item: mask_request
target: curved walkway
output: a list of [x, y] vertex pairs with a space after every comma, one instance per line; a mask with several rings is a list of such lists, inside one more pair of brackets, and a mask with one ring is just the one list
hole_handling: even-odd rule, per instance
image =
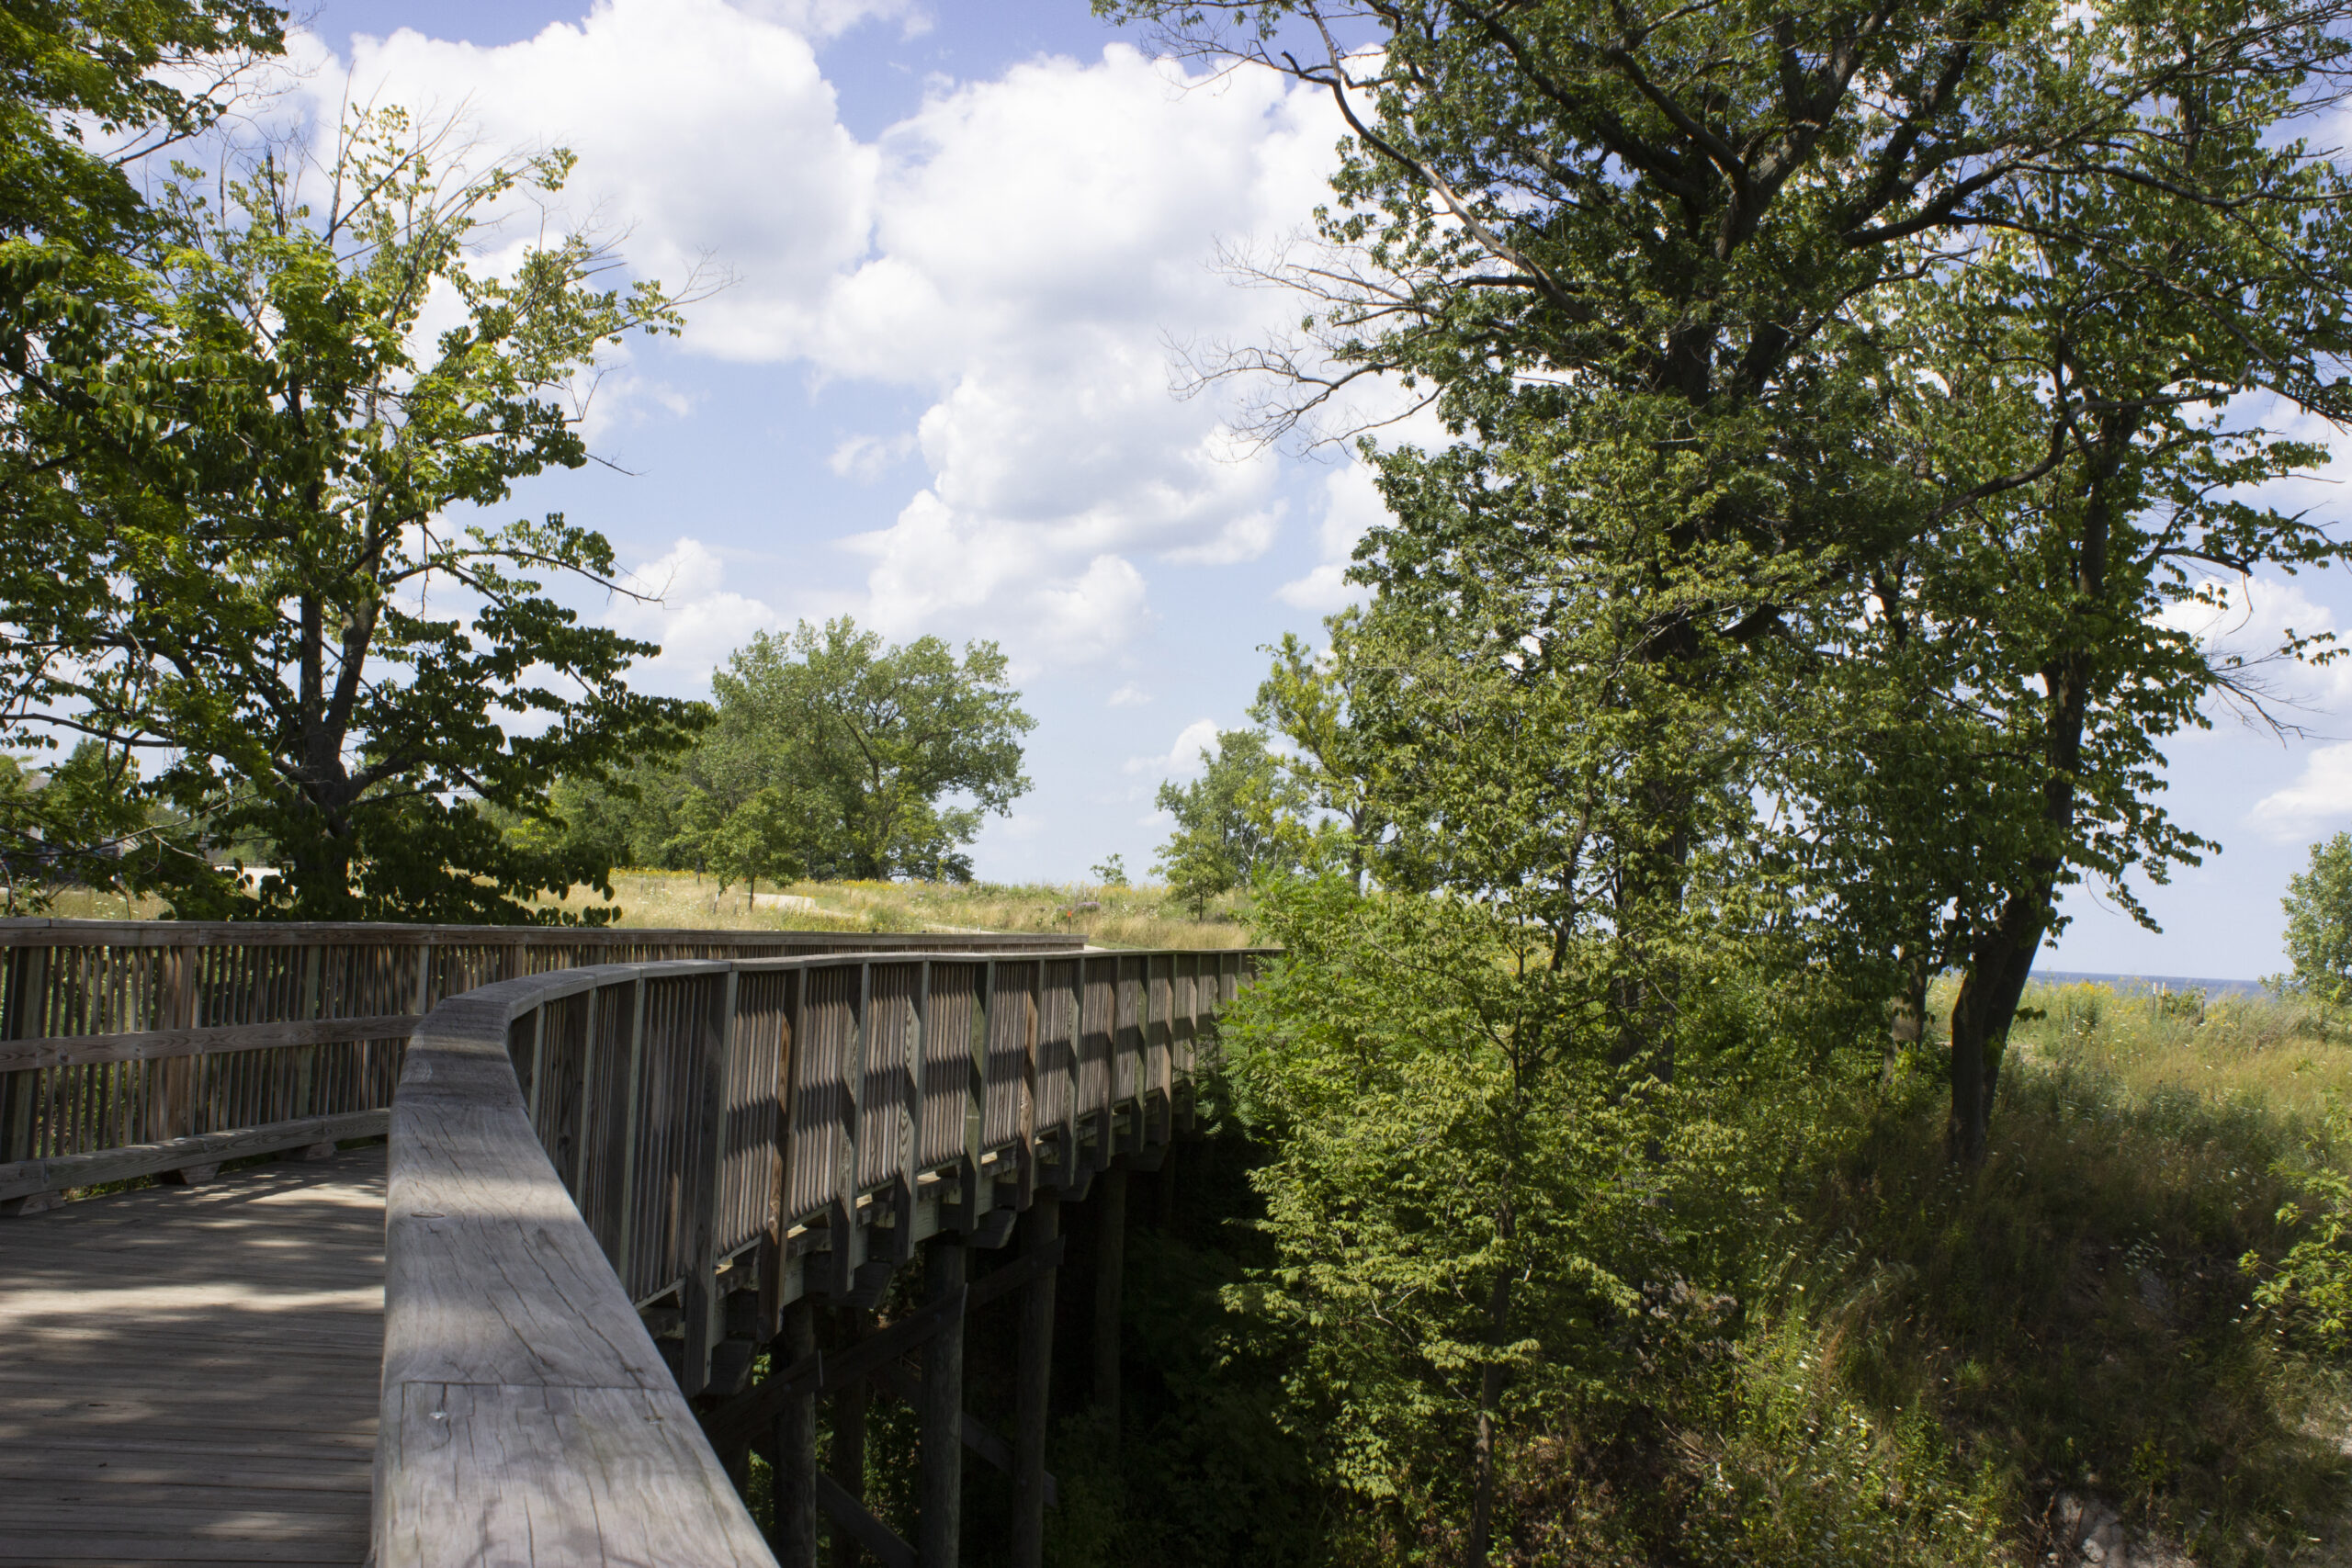
[[382, 1342], [384, 1149], [379, 1145], [313, 1163], [284, 1161], [232, 1171], [200, 1188], [161, 1187], [76, 1202], [37, 1215], [0, 1221], [0, 1568], [88, 1563], [357, 1564], [366, 1555]]

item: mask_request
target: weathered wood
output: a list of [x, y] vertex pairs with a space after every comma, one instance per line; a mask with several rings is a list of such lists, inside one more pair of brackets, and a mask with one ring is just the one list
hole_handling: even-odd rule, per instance
[[[960, 1415], [960, 1435], [963, 1446], [1000, 1472], [1011, 1477], [1015, 1472], [1012, 1446], [969, 1411]], [[909, 1406], [920, 1408], [923, 1395], [922, 1380], [896, 1361], [876, 1368], [868, 1377], [874, 1386]], [[1058, 1506], [1057, 1481], [1049, 1472], [1042, 1479], [1047, 1507]]]
[[[775, 1546], [780, 1568], [817, 1568], [817, 1541], [815, 1393], [812, 1386], [789, 1397], [775, 1413], [771, 1427], [772, 1516], [775, 1521]], [[813, 1303], [805, 1297], [786, 1307], [771, 1355], [793, 1361], [817, 1355]]]
[[854, 1568], [860, 1547], [872, 1554], [888, 1568], [915, 1568], [918, 1557], [909, 1545], [865, 1508], [860, 1501], [831, 1475], [821, 1472], [815, 1477], [815, 1494], [820, 1506], [837, 1527], [835, 1562], [842, 1568]]
[[[42, 1007], [48, 994], [48, 948], [29, 945], [7, 953], [5, 1014], [0, 1016], [0, 1035], [14, 1041], [46, 1032]], [[37, 1071], [28, 1069], [0, 1075], [0, 1162], [16, 1163], [35, 1155], [34, 1131], [39, 1083]]]
[[[590, 1107], [571, 1129], [578, 1140], [616, 1138], [594, 1156], [612, 1193], [639, 1181], [645, 1202], [622, 1206], [610, 1237], [620, 1243], [619, 1224], [644, 1225], [648, 1271], [680, 1286], [687, 1332], [718, 1333], [724, 1292], [758, 1285], [759, 1312], [747, 1293], [729, 1332], [749, 1334], [809, 1314], [799, 1274], [830, 1267], [838, 1280], [874, 1286], [859, 1211], [879, 1198], [886, 1235], [876, 1266], [943, 1221], [971, 1237], [994, 1239], [1012, 1211], [982, 1213], [983, 1203], [1032, 1198], [1023, 1257], [829, 1357], [780, 1342], [772, 1394], [744, 1423], [777, 1459], [813, 1450], [813, 1399], [836, 1391], [836, 1459], [863, 1459], [863, 1441], [846, 1442], [869, 1380], [898, 1387], [907, 1379], [896, 1359], [924, 1346], [927, 1376], [913, 1391], [925, 1415], [927, 1471], [958, 1468], [967, 1447], [1016, 1475], [1015, 1561], [1034, 1563], [1050, 1479], [1043, 1472], [1055, 1270], [1061, 1259], [1057, 1194], [1033, 1183], [1038, 1137], [1075, 1131], [1079, 1117], [1093, 1135], [1090, 1147], [1065, 1138], [1059, 1167], [1081, 1182], [1115, 1151], [1107, 1099], [1118, 1096], [1125, 1138], [1161, 1147], [1170, 1124], [1148, 1102], [1172, 1097], [1176, 1074], [1191, 1065], [1159, 1031], [1164, 1017], [1209, 1014], [1198, 981], [1177, 998], [1177, 968], [1137, 956], [1069, 964], [1071, 1044], [1096, 1056], [1085, 1097], [1063, 1096], [1061, 1126], [1038, 1127], [1032, 1101], [1005, 1148], [974, 1143], [972, 1111], [990, 1115], [988, 1054], [999, 1009], [1023, 998], [984, 967], [975, 992], [967, 966], [1019, 949], [973, 942], [964, 953], [929, 951], [930, 939], [909, 938], [899, 965], [922, 964], [902, 1066], [909, 1076], [896, 1114], [865, 1128], [857, 1119], [875, 1016], [873, 959], [831, 952], [789, 955], [772, 942], [750, 947], [759, 956], [643, 962], [537, 974], [479, 987], [432, 1010], [411, 1039], [392, 1110], [322, 1117], [0, 1166], [0, 1203], [67, 1185], [215, 1163], [275, 1147], [318, 1153], [329, 1141], [390, 1127], [392, 1196], [377, 1232], [389, 1249], [390, 1308], [380, 1347], [376, 1537], [379, 1565], [479, 1559], [485, 1540], [498, 1543], [494, 1561], [617, 1561], [637, 1553], [666, 1563], [769, 1561], [623, 1282], [541, 1148], [508, 1049], [526, 1064], [534, 1094], [549, 1093], [558, 1032], [571, 1042], [577, 1013], [547, 1015], [573, 1021], [551, 1031], [541, 1015], [552, 1003], [624, 986], [640, 999], [659, 977], [665, 987], [661, 1019], [697, 1030], [691, 1070], [617, 1122]], [[17, 988], [10, 1019], [118, 1018], [164, 1025], [142, 1035], [62, 1037], [69, 1044], [102, 1041], [109, 1061], [138, 1061], [155, 1045], [280, 1032], [247, 1048], [292, 1043], [297, 1051], [408, 1022], [413, 1015], [284, 1019], [343, 1006], [432, 1000], [433, 987], [472, 985], [484, 972], [581, 962], [596, 943], [561, 940], [579, 933], [469, 933], [422, 928], [393, 942], [376, 928], [332, 928], [336, 942], [364, 951], [333, 958], [330, 969], [323, 927], [300, 941], [246, 941], [254, 928], [235, 928], [232, 946], [291, 950], [268, 959], [205, 955], [202, 987], [187, 992], [206, 935], [178, 925], [170, 942], [128, 941], [115, 945], [173, 949], [88, 1015], [35, 1008], [38, 997]], [[719, 1167], [728, 1148], [775, 1143], [773, 1169], [786, 1171], [794, 1128], [755, 1106], [758, 1125], [737, 1125], [729, 1086], [744, 1072], [725, 1007], [674, 1007], [682, 978], [716, 999], [742, 975], [832, 968], [856, 964], [861, 976], [846, 1060], [829, 1063], [806, 1114], [847, 1117], [831, 1190], [841, 1209], [787, 1245], [779, 1207], [764, 1240], [744, 1241], [761, 1223], [729, 1174], [721, 1231]], [[246, 1373], [242, 1395], [267, 1403], [287, 1431], [313, 1428], [332, 1403], [311, 1391], [312, 1360], [348, 1354], [349, 1337], [312, 1332], [305, 1318], [285, 1314], [192, 1351], [129, 1359], [145, 1371], [144, 1386], [83, 1416], [150, 1445], [142, 1452], [257, 1461], [249, 1474], [232, 1466], [209, 1484], [232, 1495], [272, 1489], [269, 1455], [208, 1441], [206, 1379], [238, 1355], [267, 1359]], [[1024, 1287], [1014, 1441], [1009, 1446], [944, 1396], [958, 1379], [931, 1370], [953, 1357], [938, 1327]], [[297, 1066], [257, 1089], [242, 1080], [205, 1110], [209, 1117], [282, 1111], [308, 1090], [315, 1105], [339, 1102], [334, 1058], [320, 1060], [314, 1084]], [[971, 1035], [964, 1133], [933, 1116], [926, 1130], [921, 1096], [956, 1094], [953, 1070], [926, 1077], [935, 1049], [954, 1052]], [[0, 1367], [0, 1419], [51, 1420], [65, 1412], [28, 1384], [23, 1362]], [[953, 1561], [955, 1530], [942, 1529], [951, 1493], [938, 1475], [926, 1475], [927, 1562]], [[252, 977], [252, 1003], [211, 1015], [283, 1021], [206, 1031], [194, 1011]], [[886, 1562], [897, 1538], [834, 1514], [844, 1560], [870, 1551]], [[805, 981], [795, 981], [792, 1025], [775, 1067], [779, 1100], [796, 1086]], [[103, 945], [42, 924], [42, 940], [14, 942], [13, 964], [38, 964], [52, 947]], [[15, 1495], [0, 1484], [0, 1563], [14, 1546]], [[211, 1190], [137, 1197], [191, 1213], [216, 1201]], [[133, 1129], [172, 1124], [152, 1096], [126, 1113]], [[1238, 963], [1216, 964], [1217, 1000], [1255, 971]], [[1041, 1028], [1034, 998], [1023, 1032], [1034, 1075]], [[792, 1517], [813, 1521], [818, 1483], [811, 1473]], [[566, 1534], [581, 1518], [611, 1525], [589, 1545]], [[405, 947], [390, 976], [364, 950]], [[301, 1279], [300, 1249], [286, 1249], [277, 1278]], [[0, 1330], [18, 1286], [0, 1269]], [[657, 1063], [626, 1069], [613, 1059], [601, 1071], [635, 1082]], [[956, 1008], [969, 1001], [971, 1019], [933, 1004], [934, 979]], [[745, 945], [699, 940], [695, 953], [746, 953]], [[320, 1491], [297, 1463], [288, 1490]], [[1106, 1203], [1125, 1184], [1124, 1171], [1105, 1172]], [[627, 952], [647, 952], [648, 933], [625, 932]], [[343, 1443], [313, 1430], [315, 1455]], [[1042, 967], [1031, 975], [1030, 999], [1047, 987]], [[860, 1137], [893, 1140], [886, 1158]], [[813, 1523], [796, 1568], [814, 1552]], [[61, 1037], [17, 1042], [19, 1047], [55, 1045]], [[946, 1291], [943, 1258], [930, 1290]], [[584, 1145], [573, 1182], [587, 1182]], [[144, 1550], [115, 1552], [125, 1561], [145, 1560]]]
[[1120, 1417], [1121, 1324], [1128, 1171], [1115, 1166], [1101, 1174], [1093, 1208], [1097, 1229], [1094, 1265], [1094, 1311], [1092, 1325], [1093, 1406], [1103, 1422], [1105, 1440], [1114, 1447], [1117, 1446]]
[[730, 969], [707, 981], [704, 1006], [695, 1010], [697, 1102], [693, 1111], [698, 1122], [694, 1159], [684, 1197], [688, 1221], [687, 1273], [680, 1292], [684, 1315], [683, 1390], [690, 1398], [702, 1393], [710, 1382], [713, 1347], [721, 1336], [716, 1284], [720, 1167], [725, 1154], [728, 1064], [733, 1045], [738, 991], [736, 972]]
[[0, 1042], [0, 1071], [154, 1060], [283, 1047], [403, 1038], [422, 1021], [413, 1013], [200, 1028], [178, 1028], [155, 1031]]
[[[1023, 1295], [1017, 1352], [1013, 1466], [1015, 1492], [1011, 1548], [1012, 1568], [1038, 1568], [1042, 1562], [1044, 1510], [1047, 1504], [1045, 1459], [1048, 1423], [1057, 1275], [1049, 1266], [1043, 1269]], [[1038, 1190], [1022, 1224], [1024, 1260], [1058, 1257], [1059, 1193], [1049, 1188]]]
[[[859, 1568], [863, 1547], [878, 1526], [865, 1510], [867, 1392], [862, 1375], [840, 1386], [831, 1406], [830, 1469], [818, 1474], [814, 1483], [820, 1506], [833, 1522], [831, 1568]], [[868, 1337], [863, 1335], [871, 1314], [863, 1307], [846, 1306], [836, 1312], [837, 1345], [842, 1359], [856, 1358]], [[911, 1564], [911, 1552], [896, 1536], [884, 1531], [874, 1541], [877, 1558], [890, 1565], [894, 1548]]]
[[381, 1332], [381, 1149], [361, 1149], [322, 1164], [253, 1166], [197, 1191], [135, 1190], [77, 1202], [10, 1225], [0, 1242], [0, 1338], [11, 1350], [0, 1366], [0, 1565], [149, 1562], [356, 1562], [366, 1552]]
[[376, 1568], [424, 1568], [483, 1561], [483, 1544], [496, 1542], [498, 1562], [729, 1564], [773, 1562], [619, 1282], [543, 1153], [526, 1117], [506, 1048], [508, 1021], [539, 998], [542, 982], [526, 979], [486, 987], [443, 1004], [411, 1042], [393, 1110], [386, 1229], [387, 1304], [374, 1538]]
[[93, 1153], [20, 1161], [0, 1167], [0, 1199], [96, 1185], [209, 1165], [215, 1167], [227, 1160], [302, 1147], [322, 1142], [382, 1135], [389, 1128], [390, 1113], [381, 1110], [311, 1118], [226, 1133], [202, 1134], [153, 1145], [132, 1145]]
[[865, 1332], [869, 1314], [854, 1306], [842, 1309], [843, 1317], [855, 1323], [858, 1332], [845, 1336], [831, 1351], [804, 1355], [703, 1418], [715, 1447], [725, 1448], [757, 1436], [802, 1386], [811, 1387], [820, 1396], [852, 1389], [876, 1366], [920, 1348], [944, 1325], [959, 1320], [970, 1308], [971, 1287], [963, 1287], [944, 1299], [935, 1300], [876, 1331]]
[[[957, 1568], [960, 1544], [965, 1314], [959, 1310], [924, 1344], [920, 1397], [918, 1557], [922, 1568]], [[933, 1303], [966, 1297], [967, 1248], [955, 1237], [940, 1236], [928, 1245], [924, 1263], [926, 1296]]]
[[1069, 1238], [1057, 1235], [1027, 1250], [1014, 1262], [991, 1270], [967, 1288], [967, 1313], [976, 1313], [983, 1307], [1015, 1292], [1057, 1269], [1064, 1259]]

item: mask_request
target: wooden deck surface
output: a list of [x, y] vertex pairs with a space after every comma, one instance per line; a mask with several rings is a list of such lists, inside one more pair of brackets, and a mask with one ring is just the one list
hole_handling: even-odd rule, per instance
[[88, 1563], [357, 1564], [366, 1557], [382, 1337], [384, 1152], [379, 1145], [313, 1163], [284, 1161], [231, 1172], [196, 1189], [159, 1188], [77, 1202], [37, 1216], [0, 1220], [0, 1568]]

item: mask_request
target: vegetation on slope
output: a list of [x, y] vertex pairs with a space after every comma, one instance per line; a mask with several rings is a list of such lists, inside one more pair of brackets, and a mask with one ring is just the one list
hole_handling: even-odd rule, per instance
[[[1513, 1352], [1489, 1560], [1530, 1564], [2023, 1564], [2086, 1562], [2086, 1543], [2209, 1567], [2342, 1561], [2352, 1547], [2352, 1409], [2319, 1294], [2278, 1286], [2281, 1259], [2325, 1235], [2346, 1161], [2329, 1116], [2352, 1077], [2352, 1031], [2299, 1002], [2126, 997], [2102, 987], [2034, 987], [2007, 1068], [1984, 1166], [1972, 1172], [1947, 1159], [1936, 1049], [1903, 1057], [1887, 1077], [1828, 1065], [1750, 1095], [1715, 1095], [1631, 1201], [1587, 1191], [1579, 1256], [1632, 1287], [1621, 1301], [1588, 1290], [1577, 1322], [1530, 1321]], [[1443, 1375], [1399, 1375], [1409, 1355], [1442, 1348], [1428, 1323], [1476, 1304], [1391, 1294], [1374, 1314], [1350, 1303], [1420, 1267], [1437, 1297], [1436, 1235], [1369, 1224], [1378, 1194], [1318, 1206], [1301, 1169], [1332, 1182], [1342, 1162], [1302, 1156], [1229, 1111], [1217, 1157], [1248, 1168], [1250, 1187], [1177, 1187], [1166, 1223], [1139, 1196], [1126, 1321], [1131, 1412], [1116, 1454], [1071, 1413], [1058, 1560], [1066, 1563], [1461, 1562], [1468, 1521], [1466, 1405]], [[1370, 1120], [1340, 1115], [1323, 1128], [1373, 1162]], [[1525, 1268], [1531, 1291], [1569, 1257], [1564, 1239]]]

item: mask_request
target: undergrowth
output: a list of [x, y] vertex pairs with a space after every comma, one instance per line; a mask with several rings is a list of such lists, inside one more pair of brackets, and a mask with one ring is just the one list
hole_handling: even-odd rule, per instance
[[[1944, 1090], [1933, 1045], [1880, 1084], [1864, 1077], [1723, 1112], [1721, 1168], [1697, 1161], [1665, 1190], [1641, 1306], [1589, 1332], [1589, 1364], [1508, 1437], [1497, 1561], [1526, 1564], [1788, 1568], [2076, 1563], [2084, 1519], [2108, 1519], [2134, 1540], [2132, 1561], [2222, 1567], [2352, 1562], [2352, 1415], [2341, 1370], [2347, 1197], [2324, 1086], [2350, 1061], [2333, 1021], [2260, 998], [2182, 1019], [2183, 1005], [2075, 993], [2022, 1029], [2004, 1072], [1989, 1156], [1980, 1172], [1957, 1171], [1943, 1156]], [[1152, 1387], [1115, 1451], [1099, 1439], [1062, 1448], [1076, 1506], [1055, 1538], [1060, 1564], [1458, 1562], [1462, 1539], [1443, 1512], [1340, 1489], [1325, 1465], [1317, 1406], [1281, 1392], [1302, 1350], [1297, 1327], [1250, 1316], [1248, 1292], [1209, 1288], [1267, 1267], [1256, 1195], [1231, 1184], [1179, 1237], [1136, 1237], [1126, 1315], [1129, 1374]]]

